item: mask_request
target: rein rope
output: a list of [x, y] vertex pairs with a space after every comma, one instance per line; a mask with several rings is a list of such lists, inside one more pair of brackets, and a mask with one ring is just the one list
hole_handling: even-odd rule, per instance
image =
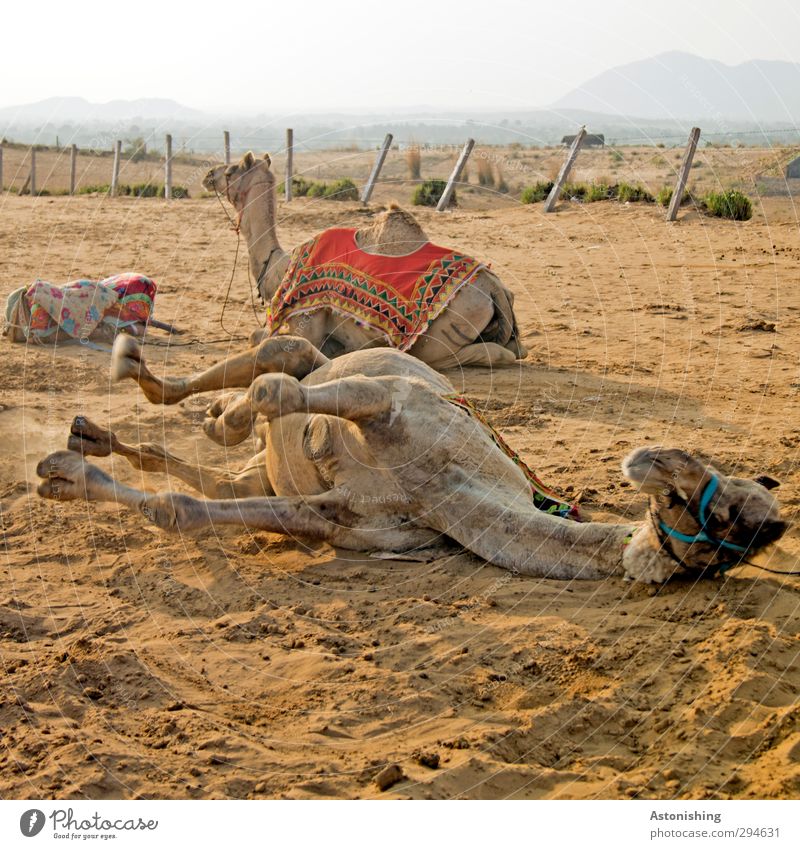
[[[226, 290], [222, 308], [219, 318], [219, 324], [222, 330], [230, 336], [232, 341], [246, 341], [249, 336], [237, 336], [226, 328], [224, 324], [224, 317], [237, 267], [241, 241], [241, 223], [244, 207], [236, 220], [229, 213], [216, 186], [216, 182], [212, 182], [214, 193], [232, 229], [236, 233], [237, 239], [235, 254], [232, 269]], [[267, 322], [262, 323], [259, 318], [253, 293], [253, 282], [249, 262], [247, 266], [251, 305], [256, 322], [262, 329]], [[266, 273], [269, 262], [276, 249], [272, 250], [265, 263], [259, 276], [259, 282]], [[230, 195], [230, 182], [226, 172], [226, 196], [229, 202], [234, 205]]]

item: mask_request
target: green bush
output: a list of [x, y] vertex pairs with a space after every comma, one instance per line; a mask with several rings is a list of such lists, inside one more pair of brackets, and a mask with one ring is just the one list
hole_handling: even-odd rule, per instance
[[[307, 197], [311, 188], [315, 184], [301, 176], [292, 176], [292, 192], [294, 197]], [[281, 182], [277, 188], [278, 195], [285, 195], [285, 182]]]
[[[165, 188], [164, 184], [141, 183], [139, 184], [118, 184], [117, 191], [117, 196], [131, 196], [139, 198], [165, 197]], [[101, 184], [83, 186], [78, 189], [78, 194], [108, 194], [110, 190], [110, 184]], [[189, 197], [189, 191], [185, 186], [173, 185], [172, 190], [172, 199], [184, 199]]]
[[539, 181], [531, 186], [525, 187], [521, 194], [521, 202], [524, 204], [536, 203], [545, 200], [554, 185], [552, 181]]
[[626, 183], [622, 183], [618, 185], [617, 195], [619, 202], [653, 202], [654, 198], [641, 184], [633, 185]]
[[358, 200], [359, 196], [358, 189], [351, 179], [344, 178], [325, 186], [324, 191], [322, 196], [327, 199], [331, 199], [345, 201], [349, 200], [354, 201]]
[[78, 194], [108, 193], [110, 189], [110, 184], [99, 184], [97, 185], [91, 185], [83, 186], [78, 189]]
[[704, 199], [704, 204], [709, 214], [718, 217], [742, 221], [749, 220], [752, 216], [752, 204], [749, 198], [738, 190], [730, 190], [717, 193], [709, 193]]
[[587, 188], [586, 194], [584, 198], [586, 202], [594, 202], [606, 200], [616, 197], [618, 189], [616, 185], [611, 186], [604, 183], [591, 183]]
[[611, 150], [610, 155], [611, 161], [615, 163], [619, 163], [623, 162], [624, 158], [623, 154], [617, 150]]
[[588, 192], [588, 185], [581, 183], [572, 183], [568, 182], [563, 185], [561, 196], [562, 198], [576, 200], [580, 201], [584, 200]]
[[[412, 198], [413, 205], [432, 206], [437, 206], [446, 187], [446, 181], [438, 179], [431, 179], [423, 182], [415, 188]], [[456, 204], [456, 194], [454, 191], [450, 201], [451, 206]]]
[[664, 186], [659, 190], [656, 196], [656, 202], [663, 207], [667, 207], [671, 201], [673, 193], [673, 187]]

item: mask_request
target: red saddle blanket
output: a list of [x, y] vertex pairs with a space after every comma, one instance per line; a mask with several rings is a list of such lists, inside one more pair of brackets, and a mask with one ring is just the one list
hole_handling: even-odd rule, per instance
[[275, 333], [285, 321], [293, 316], [324, 308], [329, 308], [383, 334], [391, 346], [406, 351], [445, 308], [462, 286], [471, 282], [484, 265], [476, 260], [452, 250], [427, 243], [411, 253], [399, 256], [384, 256], [369, 253], [357, 247], [354, 228], [336, 228], [327, 230], [295, 249], [285, 276], [267, 308], [267, 328]]

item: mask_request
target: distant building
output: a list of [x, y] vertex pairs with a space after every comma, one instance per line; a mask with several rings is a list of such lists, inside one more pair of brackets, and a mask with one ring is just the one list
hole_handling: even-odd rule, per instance
[[[605, 143], [604, 134], [586, 134], [583, 143], [584, 146], [603, 147]], [[565, 146], [570, 146], [576, 138], [576, 135], [565, 135], [560, 142]]]
[[793, 160], [786, 166], [785, 175], [788, 178], [800, 178], [800, 157], [798, 157]]

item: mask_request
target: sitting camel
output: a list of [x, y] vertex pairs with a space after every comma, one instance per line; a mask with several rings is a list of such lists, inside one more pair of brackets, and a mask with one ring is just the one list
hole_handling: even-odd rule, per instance
[[[623, 473], [651, 498], [649, 512], [642, 525], [571, 522], [534, 508], [528, 477], [500, 447], [484, 424], [452, 401], [453, 387], [446, 379], [420, 360], [391, 349], [359, 351], [329, 361], [305, 339], [282, 336], [265, 341], [249, 363], [249, 379], [241, 362], [237, 375], [247, 390], [216, 409], [218, 429], [240, 440], [258, 414], [269, 422], [264, 453], [242, 475], [221, 475], [212, 469], [198, 469], [153, 446], [128, 447], [81, 417], [74, 422], [68, 451], [55, 452], [38, 464], [41, 497], [111, 501], [136, 509], [162, 529], [189, 533], [224, 524], [330, 542], [333, 546], [404, 559], [428, 559], [452, 540], [493, 564], [526, 575], [567, 579], [625, 575], [644, 582], [661, 582], [680, 571], [710, 574], [777, 540], [786, 531], [776, 501], [765, 483], [729, 477], [679, 449], [647, 447], [633, 451], [623, 462]], [[174, 492], [147, 492], [119, 483], [81, 455], [115, 453], [126, 455], [137, 468], [172, 473], [214, 498], [202, 499]], [[115, 345], [116, 373], [134, 377], [153, 394], [164, 393], [142, 360], [137, 341], [121, 337]], [[233, 385], [219, 373], [216, 387], [207, 377], [203, 390]]]
[[[486, 266], [480, 265], [468, 283], [457, 289], [442, 312], [438, 313], [410, 348], [410, 353], [437, 369], [461, 366], [505, 366], [525, 357], [527, 352], [520, 342], [513, 310], [513, 295]], [[204, 186], [229, 200], [238, 213], [237, 227], [244, 236], [248, 246], [251, 272], [262, 300], [269, 305], [290, 265], [290, 254], [282, 249], [277, 237], [275, 178], [270, 169], [270, 156], [258, 160], [249, 151], [238, 164], [211, 168], [204, 180]], [[341, 313], [348, 308], [345, 303], [338, 311], [326, 306], [309, 311], [291, 313], [283, 325], [289, 334], [305, 338], [329, 356], [390, 344], [386, 337], [368, 322]], [[413, 216], [395, 207], [377, 216], [372, 225], [355, 231], [356, 248], [369, 256], [407, 257], [430, 243]], [[251, 338], [254, 344], [270, 333], [257, 330]]]

